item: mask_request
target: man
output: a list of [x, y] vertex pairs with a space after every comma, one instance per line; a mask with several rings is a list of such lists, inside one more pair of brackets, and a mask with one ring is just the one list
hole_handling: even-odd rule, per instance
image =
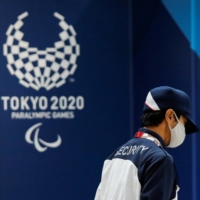
[[116, 150], [104, 163], [101, 180], [95, 196], [95, 200], [177, 200], [177, 193], [179, 189], [178, 184], [177, 173], [173, 162], [173, 158], [165, 151], [166, 146], [173, 148], [182, 144], [186, 134], [197, 132], [198, 128], [191, 119], [190, 108], [190, 101], [188, 95], [182, 91], [166, 86], [162, 86], [153, 89], [148, 93], [143, 111], [142, 120], [142, 126], [136, 134], [134, 138], [129, 141]]

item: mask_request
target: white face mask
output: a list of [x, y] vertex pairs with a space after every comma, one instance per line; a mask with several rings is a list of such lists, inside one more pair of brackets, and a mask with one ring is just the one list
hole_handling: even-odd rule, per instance
[[171, 137], [169, 145], [166, 147], [174, 148], [182, 144], [184, 140], [186, 135], [185, 131], [185, 127], [179, 120], [175, 113], [174, 112], [175, 116], [175, 117], [178, 122], [178, 124], [173, 128], [170, 127], [170, 124], [169, 126], [171, 133]]

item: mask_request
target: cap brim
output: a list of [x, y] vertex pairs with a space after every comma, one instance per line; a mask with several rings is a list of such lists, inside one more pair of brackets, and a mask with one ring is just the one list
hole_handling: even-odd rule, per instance
[[196, 125], [191, 119], [190, 117], [186, 117], [187, 119], [187, 121], [185, 125], [186, 134], [189, 134], [194, 133], [199, 131], [199, 129]]

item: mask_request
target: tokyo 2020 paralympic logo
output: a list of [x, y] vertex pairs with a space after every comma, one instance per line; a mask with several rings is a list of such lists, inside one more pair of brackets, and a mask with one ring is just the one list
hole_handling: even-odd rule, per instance
[[59, 25], [63, 32], [59, 33], [60, 41], [54, 42], [54, 47], [48, 47], [44, 50], [40, 50], [36, 47], [29, 47], [29, 42], [23, 40], [24, 33], [19, 30], [24, 24], [23, 19], [28, 16], [28, 12], [24, 12], [24, 13], [18, 16], [18, 20], [13, 24], [10, 25], [6, 33], [7, 37], [7, 40], [3, 47], [4, 56], [6, 56], [8, 61], [7, 67], [11, 75], [15, 75], [19, 79], [19, 83], [28, 88], [30, 87], [36, 90], [38, 90], [43, 87], [47, 90], [49, 90], [55, 87], [59, 87], [66, 83], [66, 79], [71, 75], [73, 75], [77, 68], [76, 62], [77, 58], [80, 54], [80, 48], [76, 41], [76, 33], [72, 25], [68, 25], [63, 16], [55, 11], [54, 15], [59, 21]]
[[[56, 41], [53, 47], [46, 47], [45, 50], [41, 50], [36, 47], [29, 46], [29, 42], [24, 40], [24, 33], [20, 30], [24, 24], [23, 19], [29, 15], [27, 11], [19, 15], [17, 21], [9, 26], [6, 32], [7, 39], [3, 47], [3, 51], [4, 55], [7, 59], [7, 69], [9, 70], [10, 74], [16, 76], [19, 80], [20, 84], [27, 88], [31, 88], [37, 91], [44, 87], [48, 91], [54, 88], [58, 88], [66, 83], [66, 79], [74, 74], [77, 68], [77, 63], [76, 65], [77, 58], [80, 54], [80, 47], [76, 40], [76, 32], [73, 27], [66, 22], [64, 16], [56, 12], [53, 14], [59, 21], [59, 25], [62, 30], [59, 34], [60, 41]], [[2, 96], [3, 106], [3, 111], [11, 110], [11, 120], [29, 119], [27, 120], [36, 119], [72, 119], [75, 117], [74, 110], [82, 110], [84, 107], [84, 98], [80, 95], [76, 97], [72, 95], [67, 96], [61, 95], [63, 96], [55, 96], [48, 97], [44, 96], [20, 96], [22, 97], [14, 96]], [[62, 142], [61, 136], [58, 133], [57, 138], [54, 142], [43, 141], [39, 135], [40, 129], [43, 123], [38, 123], [31, 126], [25, 133], [25, 140], [28, 144], [32, 144], [38, 152], [44, 152], [49, 148], [56, 148], [60, 146]]]

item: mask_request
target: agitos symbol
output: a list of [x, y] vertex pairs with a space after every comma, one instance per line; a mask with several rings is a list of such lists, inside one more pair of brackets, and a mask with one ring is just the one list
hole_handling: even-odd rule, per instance
[[[28, 129], [25, 135], [25, 140], [30, 144], [34, 144], [35, 147], [37, 151], [42, 152], [46, 151], [49, 148], [56, 148], [60, 145], [62, 141], [60, 136], [58, 134], [57, 136], [57, 140], [54, 142], [50, 143], [43, 140], [39, 138], [39, 129], [40, 131], [39, 127], [43, 124], [42, 123], [38, 123], [34, 125]], [[35, 139], [31, 140], [31, 137], [34, 132], [34, 136], [33, 138]], [[42, 144], [43, 146], [40, 145]]]
[[7, 40], [3, 47], [4, 56], [6, 56], [8, 61], [7, 67], [11, 75], [15, 75], [19, 79], [19, 83], [28, 88], [30, 87], [36, 90], [38, 90], [43, 87], [47, 90], [49, 90], [55, 87], [59, 87], [65, 84], [67, 78], [71, 75], [73, 75], [77, 67], [76, 62], [77, 58], [80, 54], [80, 48], [76, 41], [76, 33], [73, 26], [67, 24], [63, 16], [56, 12], [55, 11], [54, 15], [59, 21], [59, 25], [63, 31], [59, 35], [61, 40], [54, 43], [54, 47], [48, 47], [44, 50], [39, 50], [35, 47], [29, 47], [29, 42], [23, 40], [24, 33], [19, 30], [24, 24], [23, 19], [28, 16], [28, 12], [24, 12], [24, 13], [18, 16], [18, 20], [14, 25], [10, 25], [6, 33], [7, 37]]

